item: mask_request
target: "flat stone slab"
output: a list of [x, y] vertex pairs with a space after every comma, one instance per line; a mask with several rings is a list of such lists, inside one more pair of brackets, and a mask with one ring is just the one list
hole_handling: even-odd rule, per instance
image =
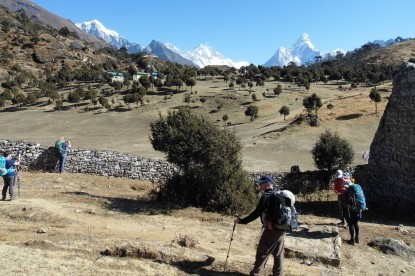
[[295, 232], [288, 232], [285, 241], [285, 258], [297, 258], [306, 259], [311, 263], [315, 261], [336, 267], [340, 267], [340, 254], [341, 240], [337, 226], [327, 225], [317, 225], [315, 226], [301, 225]]

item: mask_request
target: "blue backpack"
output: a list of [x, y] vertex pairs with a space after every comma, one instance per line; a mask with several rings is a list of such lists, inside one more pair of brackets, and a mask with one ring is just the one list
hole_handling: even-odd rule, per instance
[[351, 208], [351, 210], [355, 212], [359, 212], [367, 209], [365, 197], [362, 189], [360, 185], [358, 184], [354, 184], [349, 187], [349, 201]]
[[12, 168], [6, 169], [6, 160], [4, 156], [0, 156], [0, 176], [4, 176], [10, 172], [14, 171], [14, 169]]

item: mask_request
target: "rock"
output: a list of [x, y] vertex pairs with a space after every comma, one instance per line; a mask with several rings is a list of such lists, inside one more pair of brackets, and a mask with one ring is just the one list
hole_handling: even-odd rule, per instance
[[415, 262], [415, 249], [406, 245], [404, 242], [399, 240], [387, 238], [378, 238], [368, 243], [369, 246], [377, 248], [385, 254], [390, 254], [406, 258], [410, 260], [414, 260]]
[[415, 128], [411, 126], [415, 125], [415, 64], [411, 63], [404, 63], [399, 72], [394, 79], [394, 86], [387, 105], [372, 143], [370, 147], [370, 157], [368, 163], [368, 173], [367, 182], [363, 188], [368, 201], [372, 201], [381, 207], [401, 213], [411, 213], [415, 204], [415, 158], [412, 148], [414, 144]]
[[46, 228], [39, 228], [37, 231], [38, 235], [39, 234], [47, 233], [48, 232], [48, 228], [44, 227]]

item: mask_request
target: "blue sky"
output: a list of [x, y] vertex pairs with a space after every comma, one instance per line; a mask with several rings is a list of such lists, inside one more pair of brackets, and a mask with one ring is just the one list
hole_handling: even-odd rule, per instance
[[356, 49], [369, 41], [380, 39], [386, 40], [400, 36], [404, 38], [415, 37], [415, 22], [414, 17], [415, 1], [411, 0], [300, 0], [249, 0], [144, 0], [33, 0], [33, 2], [53, 13], [76, 23], [97, 19], [108, 29], [116, 31], [122, 36], [132, 42], [136, 42], [145, 47], [154, 39], [161, 42], [170, 42], [182, 50], [192, 50], [200, 44], [209, 45], [226, 57], [236, 61], [246, 61], [259, 65], [264, 64], [280, 46], [290, 48], [303, 33], [308, 33], [313, 44], [319, 51], [329, 51], [339, 48], [349, 51]]

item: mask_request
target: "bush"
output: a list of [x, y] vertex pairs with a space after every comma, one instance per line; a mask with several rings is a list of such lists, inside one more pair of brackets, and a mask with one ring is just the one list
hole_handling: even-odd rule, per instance
[[188, 235], [187, 234], [183, 235], [180, 234], [179, 237], [175, 237], [177, 238], [173, 241], [175, 242], [181, 246], [183, 247], [192, 248], [197, 247], [195, 246], [199, 243], [198, 241], [194, 236]]
[[330, 172], [336, 168], [343, 169], [353, 162], [354, 151], [347, 140], [341, 138], [337, 132], [333, 133], [328, 130], [321, 134], [319, 139], [316, 143], [312, 150], [313, 159], [316, 167], [321, 170], [325, 169]]
[[157, 121], [151, 124], [151, 135], [150, 139], [154, 149], [166, 153], [168, 161], [178, 166], [179, 170], [172, 176], [160, 190], [159, 198], [184, 206], [188, 205], [202, 207], [206, 210], [217, 211], [230, 214], [249, 210], [254, 206], [256, 199], [253, 187], [247, 173], [242, 168], [242, 161], [240, 157], [241, 145], [235, 134], [227, 129], [220, 129], [211, 122], [192, 113], [191, 109], [184, 107], [179, 107], [178, 111], [169, 113], [166, 118], [160, 117]]

